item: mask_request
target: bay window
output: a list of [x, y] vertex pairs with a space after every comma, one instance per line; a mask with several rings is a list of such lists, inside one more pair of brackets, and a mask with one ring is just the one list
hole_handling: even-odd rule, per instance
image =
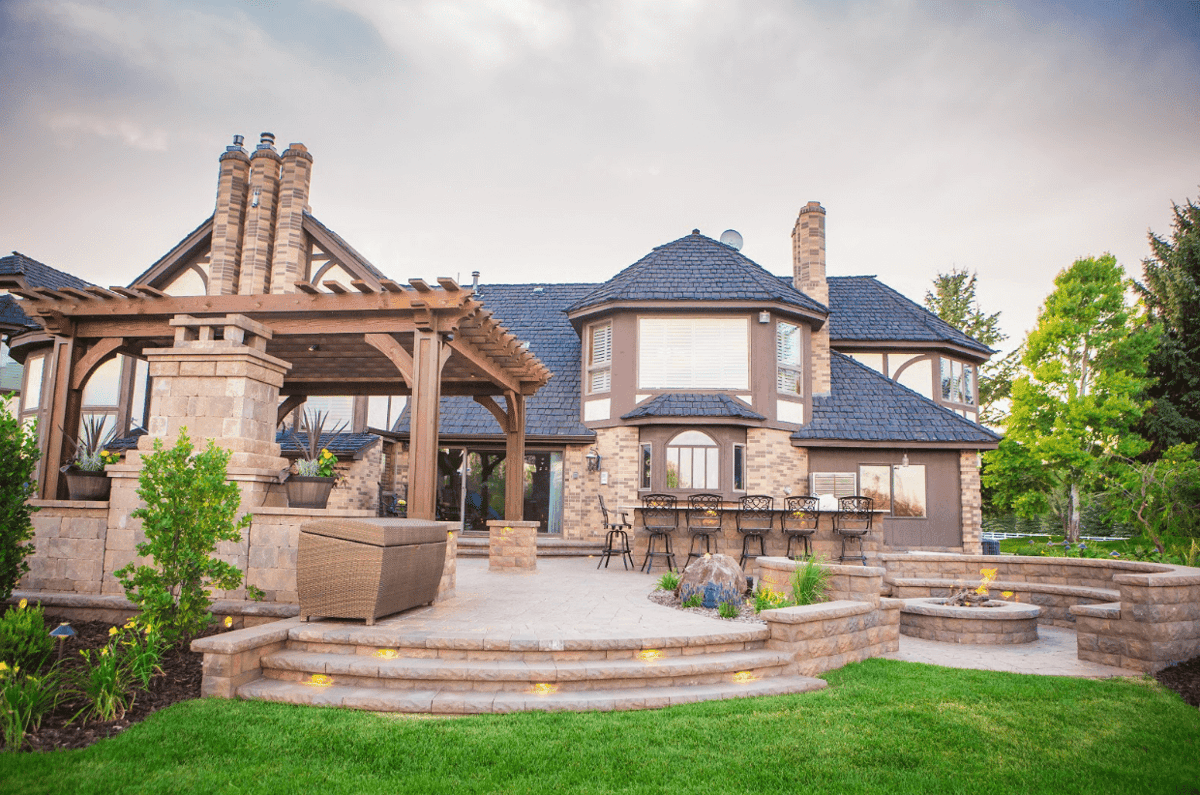
[[638, 386], [642, 389], [667, 389], [671, 390], [712, 389], [745, 390], [749, 389], [749, 323], [747, 318], [683, 317], [641, 317], [638, 323]]

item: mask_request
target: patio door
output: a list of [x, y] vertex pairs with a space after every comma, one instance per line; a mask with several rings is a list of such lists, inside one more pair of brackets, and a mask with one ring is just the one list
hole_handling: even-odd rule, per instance
[[[504, 518], [506, 470], [504, 450], [483, 448], [444, 448], [439, 455], [438, 517], [450, 521], [462, 520], [464, 531], [488, 532], [487, 520]], [[524, 486], [524, 520], [539, 522], [539, 533], [562, 534], [563, 474], [563, 454], [557, 451], [531, 451], [526, 454], [523, 470]], [[457, 497], [462, 501], [454, 504]]]

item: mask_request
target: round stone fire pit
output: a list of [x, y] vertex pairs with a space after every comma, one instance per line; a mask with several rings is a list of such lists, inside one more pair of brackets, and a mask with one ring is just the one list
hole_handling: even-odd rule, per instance
[[975, 607], [945, 605], [943, 598], [913, 598], [904, 600], [900, 618], [900, 634], [942, 642], [994, 645], [1028, 643], [1038, 640], [1037, 619], [1041, 611], [1038, 606], [992, 600]]

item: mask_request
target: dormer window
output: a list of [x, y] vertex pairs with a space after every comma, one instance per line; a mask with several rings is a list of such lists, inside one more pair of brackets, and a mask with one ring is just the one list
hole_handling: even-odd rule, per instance
[[944, 402], [971, 405], [975, 405], [975, 365], [947, 358], [942, 356], [940, 369], [941, 383], [941, 395]]
[[803, 376], [802, 367], [803, 357], [801, 328], [795, 324], [780, 321], [777, 325], [776, 351], [777, 355], [777, 391], [782, 394], [799, 396], [803, 394]]
[[749, 389], [749, 324], [747, 318], [692, 317], [643, 317], [639, 319], [638, 360], [638, 384], [641, 389], [685, 390], [693, 389], [744, 390]]
[[611, 387], [612, 341], [612, 326], [611, 322], [590, 326], [588, 353], [587, 376], [588, 390], [589, 394], [609, 392]]

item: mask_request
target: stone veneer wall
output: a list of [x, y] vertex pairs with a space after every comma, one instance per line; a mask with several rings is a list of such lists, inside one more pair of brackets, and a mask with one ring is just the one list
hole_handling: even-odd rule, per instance
[[746, 493], [771, 495], [782, 501], [783, 496], [806, 494], [809, 471], [807, 449], [792, 447], [789, 431], [764, 428], [748, 428], [746, 432]]
[[97, 594], [101, 592], [107, 525], [108, 506], [105, 502], [37, 501], [40, 509], [32, 515], [35, 554], [28, 559], [31, 570], [19, 581], [21, 589]]
[[981, 554], [983, 550], [981, 540], [982, 531], [981, 490], [979, 452], [971, 450], [964, 450], [959, 453], [960, 482], [963, 553], [968, 554]]
[[900, 609], [902, 602], [885, 598], [879, 606], [857, 601], [837, 601], [765, 611], [759, 614], [766, 622], [771, 633], [765, 648], [792, 653], [792, 661], [784, 668], [783, 675], [815, 676], [822, 672], [898, 650]]

